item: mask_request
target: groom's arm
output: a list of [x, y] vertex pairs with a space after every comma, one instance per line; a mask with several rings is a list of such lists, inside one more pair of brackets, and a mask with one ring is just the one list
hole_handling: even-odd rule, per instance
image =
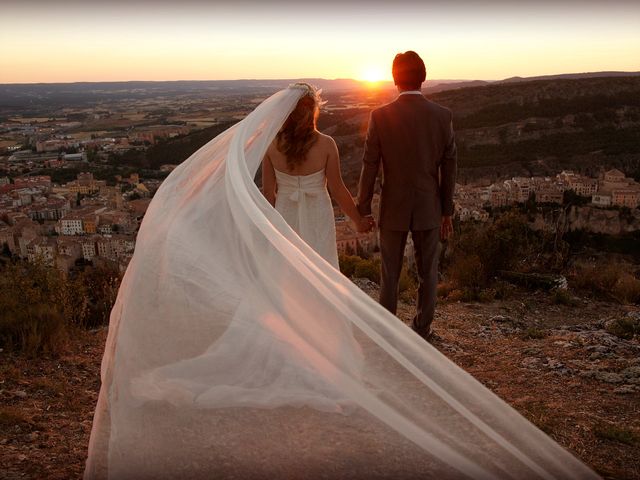
[[453, 198], [455, 186], [457, 166], [457, 149], [455, 141], [455, 137], [451, 117], [450, 117], [445, 149], [440, 164], [440, 190], [442, 211], [442, 215], [446, 217], [452, 216], [454, 212], [454, 207]]
[[363, 163], [359, 183], [357, 202], [358, 209], [361, 215], [366, 216], [371, 215], [371, 206], [374, 190], [377, 175], [378, 175], [381, 157], [379, 139], [375, 124], [373, 112], [370, 117], [363, 158]]

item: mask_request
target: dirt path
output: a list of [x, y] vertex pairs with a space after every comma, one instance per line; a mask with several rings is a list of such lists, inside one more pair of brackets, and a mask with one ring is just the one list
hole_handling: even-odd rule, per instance
[[[439, 305], [435, 327], [441, 338], [434, 345], [606, 478], [640, 479], [640, 343], [638, 339], [622, 340], [606, 332], [603, 327], [607, 320], [623, 317], [635, 309], [605, 303], [580, 301], [577, 306], [556, 305], [545, 295], [523, 294], [513, 300], [483, 304], [455, 303]], [[69, 346], [68, 353], [56, 358], [31, 358], [0, 352], [0, 479], [68, 479], [81, 477], [99, 383], [99, 367], [107, 329], [79, 334]], [[399, 315], [406, 320], [411, 316], [411, 309], [404, 304]]]

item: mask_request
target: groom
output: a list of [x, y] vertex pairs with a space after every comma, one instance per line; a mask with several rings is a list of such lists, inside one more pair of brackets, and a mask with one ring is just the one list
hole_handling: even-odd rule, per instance
[[435, 312], [439, 240], [446, 240], [452, 233], [453, 198], [457, 158], [451, 111], [425, 98], [420, 91], [426, 76], [425, 64], [413, 50], [395, 55], [391, 72], [400, 95], [396, 100], [372, 111], [366, 140], [357, 203], [361, 215], [370, 216], [375, 182], [382, 162], [382, 185], [379, 221], [381, 257], [381, 280], [380, 303], [392, 313], [396, 313], [398, 294], [398, 283], [403, 263], [405, 244], [410, 230], [414, 246], [419, 285], [416, 314], [411, 327], [425, 339], [431, 340], [434, 334], [431, 326]]

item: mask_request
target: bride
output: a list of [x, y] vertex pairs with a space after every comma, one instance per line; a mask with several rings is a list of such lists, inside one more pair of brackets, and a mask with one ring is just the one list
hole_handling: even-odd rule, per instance
[[[597, 475], [355, 286], [336, 269], [334, 230], [324, 178], [337, 203], [362, 231], [371, 228], [352, 209], [352, 201], [343, 188], [333, 141], [295, 120], [298, 114], [318, 108], [316, 92], [304, 85], [294, 85], [269, 97], [243, 120], [209, 142], [179, 166], [163, 182], [150, 205], [139, 230], [135, 252], [122, 281], [111, 315], [101, 372], [102, 383], [94, 417], [85, 472], [85, 479], [336, 478], [435, 478], [592, 479]], [[263, 160], [265, 197], [254, 184], [254, 177]]]
[[336, 248], [336, 235], [333, 209], [326, 188], [328, 187], [339, 206], [355, 223], [358, 232], [367, 232], [373, 227], [370, 221], [360, 215], [350, 194], [342, 180], [338, 150], [335, 141], [330, 137], [319, 132], [316, 127], [320, 103], [319, 93], [309, 84], [299, 83], [294, 87], [302, 89], [304, 93], [269, 147], [262, 165], [263, 190], [266, 197], [292, 228], [316, 251], [328, 262], [338, 269], [338, 260]]

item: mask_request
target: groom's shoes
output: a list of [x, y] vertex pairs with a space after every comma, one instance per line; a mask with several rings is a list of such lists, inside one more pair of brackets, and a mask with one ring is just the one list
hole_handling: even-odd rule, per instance
[[432, 343], [436, 340], [441, 340], [441, 337], [436, 334], [432, 329], [425, 330], [421, 329], [417, 329], [414, 327], [412, 327], [413, 330], [425, 340], [430, 343]]

